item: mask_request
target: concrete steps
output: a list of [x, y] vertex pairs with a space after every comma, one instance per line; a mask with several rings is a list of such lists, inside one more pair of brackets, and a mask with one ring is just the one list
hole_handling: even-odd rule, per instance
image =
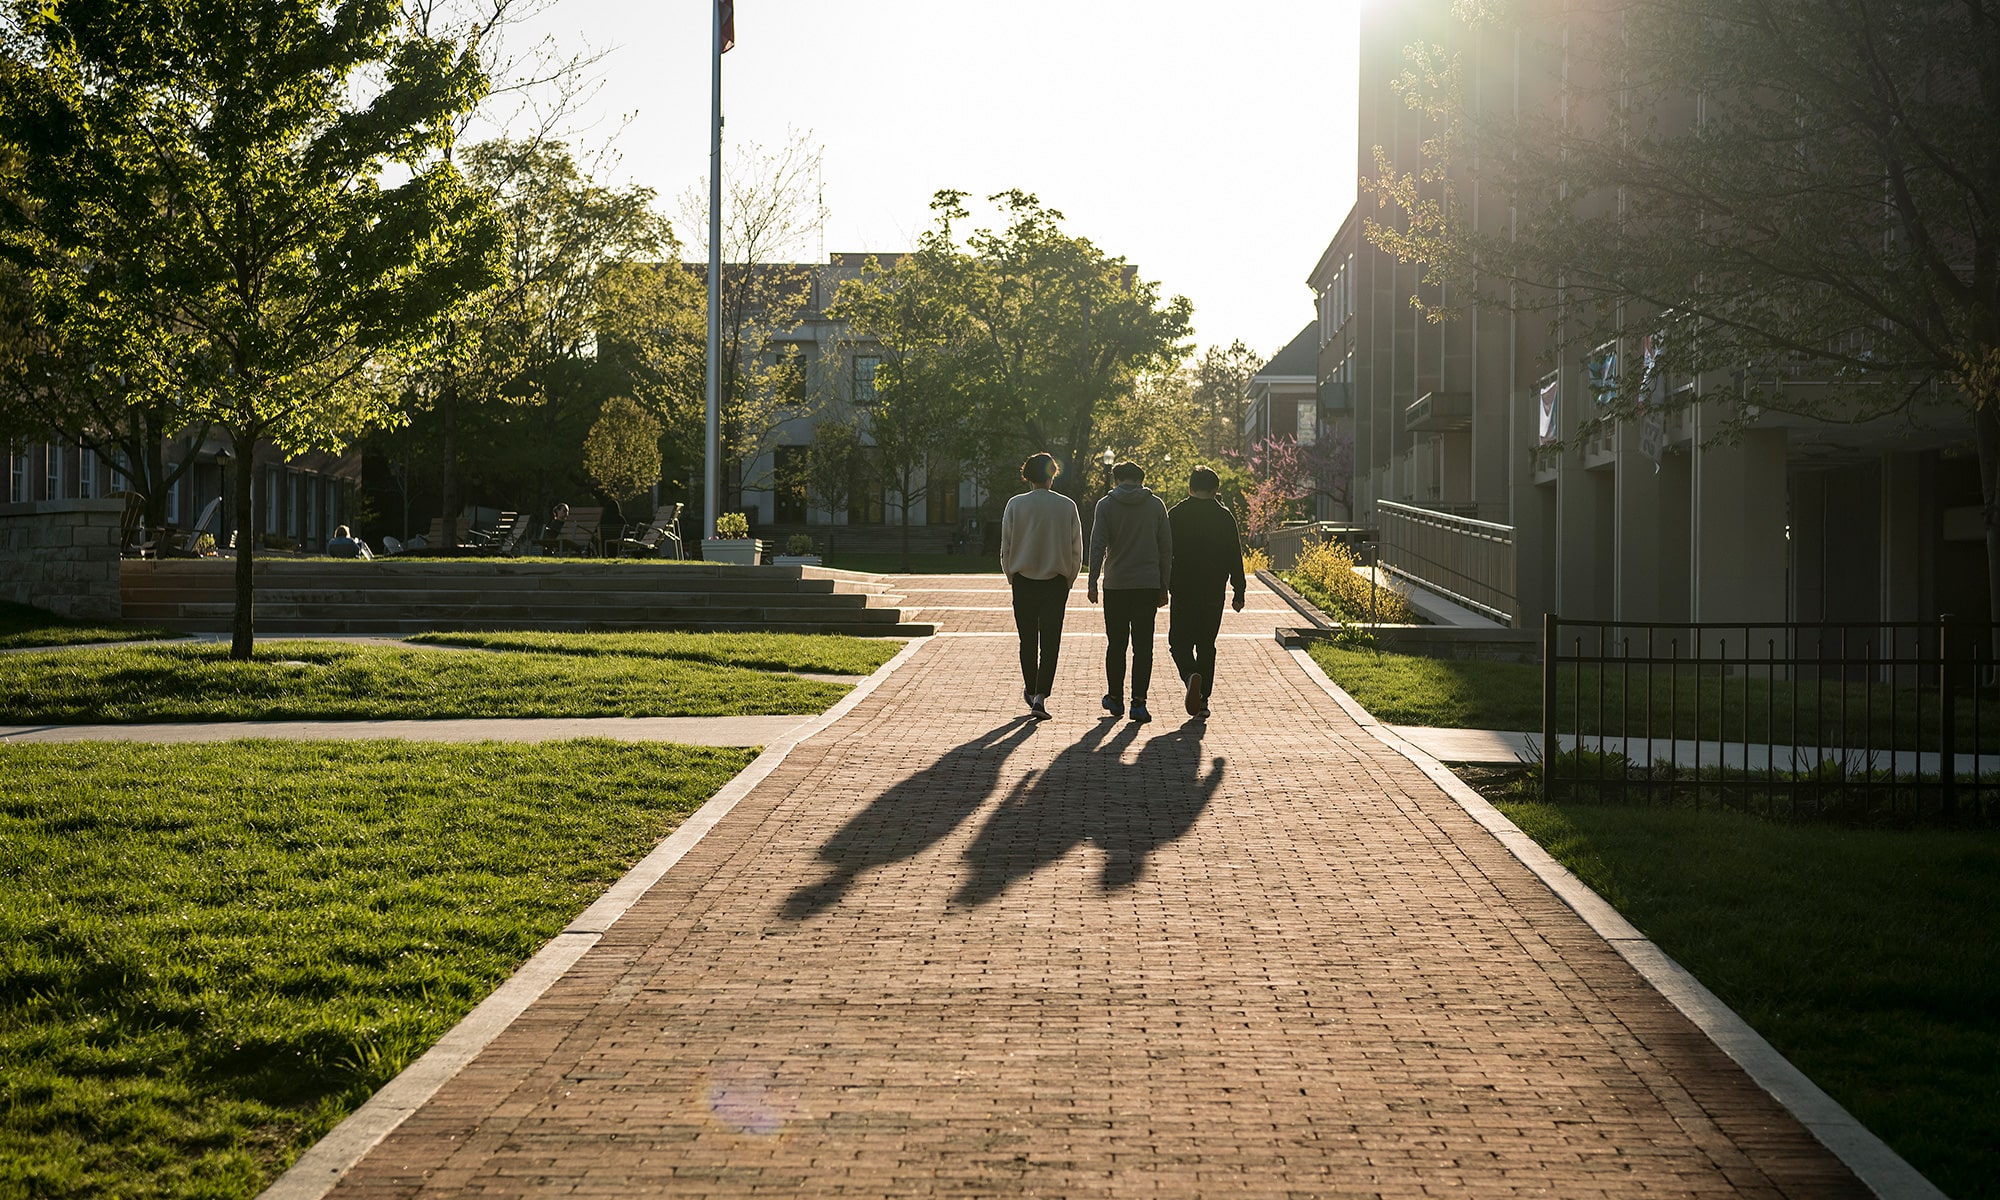
[[[902, 598], [879, 576], [811, 567], [735, 567], [693, 563], [424, 559], [359, 562], [271, 559], [257, 562], [257, 628], [264, 634], [391, 634], [460, 629], [780, 631], [883, 636], [929, 636], [934, 626], [903, 619]], [[120, 570], [123, 618], [185, 632], [227, 631], [234, 613], [234, 563], [224, 560], [126, 561]]]

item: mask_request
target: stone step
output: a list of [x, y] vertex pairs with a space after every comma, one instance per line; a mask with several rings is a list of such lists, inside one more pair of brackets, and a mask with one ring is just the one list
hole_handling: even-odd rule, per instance
[[[413, 592], [390, 596], [365, 591], [286, 588], [259, 588], [255, 597], [260, 608], [272, 604], [337, 606], [380, 609], [390, 605], [412, 616], [428, 609], [485, 606], [526, 611], [549, 610], [562, 612], [589, 609], [662, 609], [683, 608], [780, 606], [828, 610], [893, 609], [899, 607], [900, 598], [848, 594], [792, 595], [780, 593], [576, 593], [527, 596], [513, 594], [489, 595], [474, 591]], [[125, 595], [124, 614], [129, 619], [193, 604], [234, 605], [233, 592], [204, 590], [179, 592], [155, 591]]]
[[[714, 564], [589, 563], [570, 560], [402, 560], [351, 564], [279, 560], [256, 565], [258, 629], [273, 632], [409, 632], [432, 628], [707, 628], [842, 631], [878, 634], [927, 624], [903, 620], [902, 595], [880, 576], [813, 567], [733, 567]], [[227, 628], [234, 611], [234, 564], [222, 560], [127, 563], [120, 576], [124, 618], [177, 629], [209, 631]]]
[[[386, 618], [323, 619], [274, 617], [260, 612], [256, 631], [260, 638], [338, 635], [399, 636], [432, 631], [471, 631], [636, 632], [659, 631], [711, 632], [771, 632], [827, 634], [867, 637], [930, 637], [936, 632], [935, 625], [919, 622], [854, 622], [836, 618], [793, 622], [776, 622], [766, 619], [719, 619], [659, 621], [582, 618], [561, 619], [441, 621]], [[217, 633], [229, 630], [229, 615], [154, 619], [148, 623], [185, 633]]]

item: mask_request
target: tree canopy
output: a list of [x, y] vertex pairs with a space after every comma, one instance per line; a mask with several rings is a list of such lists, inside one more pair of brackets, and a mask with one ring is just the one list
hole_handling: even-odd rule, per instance
[[[177, 421], [209, 420], [228, 432], [243, 464], [263, 439], [288, 452], [337, 447], [356, 432], [393, 421], [401, 366], [463, 300], [495, 283], [504, 231], [484, 198], [442, 154], [454, 117], [479, 102], [487, 81], [470, 46], [422, 32], [397, 0], [349, 0], [331, 9], [316, 0], [143, 0], [58, 6], [20, 0], [10, 6], [9, 70], [0, 74], [0, 137], [22, 154], [24, 206], [4, 230], [4, 251], [34, 279], [36, 319], [49, 336], [87, 359], [91, 373], [172, 401]], [[247, 658], [253, 645], [253, 544], [239, 545], [234, 655]], [[250, 471], [237, 472], [237, 511], [250, 512]]]
[[936, 219], [914, 252], [844, 288], [835, 314], [848, 317], [859, 335], [881, 339], [886, 348], [878, 374], [947, 396], [958, 413], [951, 442], [959, 459], [987, 467], [996, 491], [1010, 486], [1017, 462], [1031, 451], [1048, 450], [1065, 466], [1058, 485], [1068, 490], [1091, 487], [1091, 472], [1078, 469], [1093, 454], [1109, 406], [1149, 371], [1167, 368], [1185, 356], [1192, 305], [1183, 297], [1162, 300], [1157, 284], [1140, 277], [1133, 265], [1062, 229], [1063, 215], [1019, 189], [994, 195], [1007, 224], [959, 233], [971, 219], [964, 192], [944, 190], [931, 203]]

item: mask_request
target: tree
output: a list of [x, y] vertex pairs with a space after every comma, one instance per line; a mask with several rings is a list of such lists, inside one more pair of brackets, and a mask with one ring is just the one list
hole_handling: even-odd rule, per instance
[[1092, 485], [1087, 467], [1106, 408], [1147, 371], [1164, 369], [1184, 356], [1192, 306], [1182, 296], [1162, 301], [1157, 284], [1140, 278], [1135, 267], [1062, 230], [1062, 214], [1042, 205], [1034, 195], [1017, 190], [995, 194], [1009, 223], [1001, 230], [975, 228], [960, 246], [956, 229], [970, 218], [963, 192], [944, 190], [932, 202], [937, 224], [921, 237], [918, 251], [904, 260], [926, 273], [926, 293], [953, 310], [968, 330], [964, 353], [953, 369], [953, 391], [970, 410], [964, 428], [969, 442], [967, 457], [986, 464], [998, 479], [1012, 478], [1011, 465], [1035, 449], [1051, 451], [1065, 467], [1056, 486], [1076, 498]]
[[1250, 380], [1265, 361], [1240, 340], [1234, 340], [1227, 347], [1212, 345], [1202, 352], [1194, 367], [1193, 398], [1203, 414], [1203, 443], [1209, 458], [1217, 458], [1224, 452], [1238, 447], [1241, 441], [1243, 412]]
[[[1549, 313], [1560, 349], [1574, 353], [1621, 335], [1664, 334], [1660, 369], [1677, 377], [1731, 380], [1725, 437], [1772, 410], [1854, 423], [1916, 414], [1937, 401], [1960, 406], [1970, 417], [1983, 483], [1989, 593], [2000, 621], [2000, 37], [2000, 14], [1976, 0], [1885, 0], [1827, 5], [1798, 0], [1642, 0], [1610, 10], [1573, 10], [1566, 30], [1551, 30], [1531, 10], [1519, 33], [1527, 47], [1565, 33], [1574, 70], [1560, 112], [1497, 113], [1479, 106], [1459, 59], [1440, 47], [1415, 47], [1404, 95], [1431, 122], [1424, 169], [1399, 176], [1385, 164], [1368, 184], [1393, 218], [1367, 225], [1372, 242], [1403, 259], [1423, 262], [1433, 318], [1471, 302]], [[1470, 179], [1515, 207], [1514, 229], [1503, 235], [1476, 230], [1462, 188]], [[1626, 370], [1610, 411], [1629, 417], [1649, 404], [1647, 381]], [[1475, 27], [1498, 20], [1490, 4], [1465, 5]]]
[[[722, 454], [746, 468], [769, 450], [781, 425], [816, 412], [825, 390], [813, 387], [801, 354], [788, 342], [814, 301], [817, 266], [800, 261], [824, 226], [826, 213], [820, 198], [821, 152], [808, 133], [793, 132], [775, 151], [749, 140], [735, 148], [733, 168], [725, 172], [719, 309], [718, 402]], [[707, 177], [682, 195], [682, 226], [696, 234], [690, 250], [705, 265], [707, 254]]]
[[658, 481], [661, 473], [660, 423], [626, 396], [613, 396], [604, 403], [599, 420], [592, 426], [584, 442], [584, 467], [589, 476], [608, 496], [621, 502], [634, 498]]
[[806, 485], [808, 494], [819, 507], [834, 513], [846, 509], [855, 490], [857, 475], [865, 468], [867, 461], [859, 421], [853, 413], [824, 415], [814, 426], [814, 437], [807, 456]]
[[[567, 467], [599, 405], [589, 386], [598, 354], [600, 329], [610, 325], [627, 331], [644, 317], [612, 317], [612, 305], [661, 294], [639, 291], [629, 268], [673, 254], [678, 246], [666, 221], [653, 208], [650, 188], [606, 188], [585, 176], [566, 147], [551, 141], [523, 142], [500, 138], [471, 147], [464, 155], [470, 178], [491, 195], [508, 231], [505, 284], [483, 300], [467, 326], [473, 352], [438, 371], [437, 390], [442, 395], [463, 395], [486, 409], [488, 419], [522, 418], [525, 436], [511, 439], [528, 454], [524, 465], [536, 478], [538, 509], [553, 501], [559, 471]], [[690, 298], [684, 293], [663, 295], [667, 300]]]
[[885, 271], [871, 261], [860, 279], [845, 285], [828, 315], [847, 324], [853, 338], [840, 350], [844, 354], [863, 346], [877, 357], [872, 397], [855, 399], [863, 425], [875, 449], [875, 467], [898, 500], [902, 569], [910, 570], [910, 518], [914, 505], [927, 499], [933, 470], [943, 464], [957, 465], [964, 408], [957, 401], [974, 332], [964, 310], [938, 288], [950, 273], [937, 271], [923, 250]]
[[[485, 201], [439, 153], [453, 118], [478, 102], [486, 83], [471, 46], [420, 32], [395, 0], [350, 0], [330, 13], [317, 0], [270, 0], [251, 7], [225, 0], [130, 0], [120, 4], [58, 6], [15, 0], [8, 53], [21, 68], [0, 75], [0, 137], [22, 153], [29, 218], [5, 229], [7, 253], [34, 271], [37, 316], [52, 338], [87, 358], [98, 379], [114, 377], [180, 404], [178, 420], [211, 421], [228, 433], [238, 460], [235, 506], [246, 520], [251, 512], [252, 450], [262, 440], [289, 452], [336, 447], [357, 431], [394, 422], [401, 369], [458, 303], [494, 283], [503, 231]], [[249, 658], [254, 644], [254, 538], [239, 544], [232, 657]]]

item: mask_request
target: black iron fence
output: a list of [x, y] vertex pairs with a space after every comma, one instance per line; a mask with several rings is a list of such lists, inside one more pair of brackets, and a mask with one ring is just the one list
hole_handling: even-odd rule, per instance
[[1547, 614], [1544, 619], [1541, 747], [1543, 798], [1727, 806], [1777, 816], [1875, 820], [1992, 820], [2000, 815], [2000, 689], [1994, 649], [1997, 626], [1945, 617], [1926, 622], [1720, 624], [1580, 621]]

